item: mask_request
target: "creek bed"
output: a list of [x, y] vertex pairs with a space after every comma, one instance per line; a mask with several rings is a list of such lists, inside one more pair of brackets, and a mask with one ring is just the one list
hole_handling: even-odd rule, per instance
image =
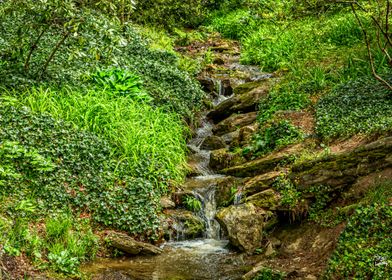
[[126, 280], [130, 279], [147, 280], [157, 280], [165, 279], [169, 280], [212, 279], [232, 280], [239, 279], [247, 270], [242, 260], [241, 256], [226, 249], [228, 241], [209, 239], [201, 239], [179, 242], [167, 243], [162, 254], [157, 256], [141, 256], [129, 258], [113, 259], [108, 260], [104, 259], [98, 260], [91, 264], [87, 265], [83, 268], [83, 272], [91, 275], [93, 280]]

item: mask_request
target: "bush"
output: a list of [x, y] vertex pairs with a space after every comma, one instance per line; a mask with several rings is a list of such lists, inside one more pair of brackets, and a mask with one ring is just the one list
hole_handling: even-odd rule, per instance
[[[46, 115], [35, 114], [25, 108], [16, 108], [2, 100], [0, 108], [0, 149], [3, 156], [0, 165], [7, 173], [0, 176], [2, 184], [0, 191], [0, 197], [6, 197], [10, 201], [31, 199], [36, 202], [32, 208], [27, 203], [19, 207], [36, 210], [34, 214], [44, 216], [58, 209], [66, 209], [70, 207], [75, 211], [90, 213], [94, 220], [107, 224], [134, 234], [153, 236], [158, 227], [158, 220], [156, 214], [158, 210], [159, 191], [149, 182], [144, 179], [134, 179], [129, 176], [128, 167], [123, 165], [112, 153], [113, 148], [104, 140], [89, 132], [75, 129], [69, 124], [54, 119]], [[17, 218], [21, 211], [7, 211], [12, 218]], [[107, 203], [111, 203], [109, 208], [101, 208]], [[128, 220], [123, 217], [126, 210]], [[108, 222], [114, 220], [118, 222]]]
[[369, 206], [362, 206], [358, 208], [350, 219], [343, 233], [341, 234], [337, 248], [330, 260], [325, 276], [326, 279], [387, 279], [392, 277], [392, 242], [390, 236], [390, 230], [392, 226], [392, 210], [388, 203], [376, 203]]
[[[86, 86], [86, 79], [97, 73], [97, 69], [109, 70], [118, 69], [123, 73], [129, 72], [141, 77], [145, 91], [153, 98], [155, 105], [165, 106], [167, 110], [173, 110], [186, 117], [190, 118], [194, 109], [200, 108], [204, 93], [195, 79], [191, 78], [187, 72], [179, 69], [179, 62], [177, 56], [171, 51], [152, 49], [149, 43], [134, 26], [128, 23], [124, 25], [101, 12], [84, 6], [74, 12], [75, 6], [67, 7], [78, 18], [83, 18], [80, 22], [76, 19], [72, 26], [60, 26], [52, 22], [60, 19], [52, 19], [53, 15], [45, 13], [45, 5], [40, 6], [33, 1], [22, 0], [30, 4], [13, 6], [10, 0], [0, 6], [0, 31], [3, 35], [0, 41], [0, 56], [2, 61], [0, 65], [1, 85], [10, 88], [30, 87], [34, 85], [42, 85], [43, 81], [55, 87], [61, 87], [65, 85], [73, 85], [81, 88]], [[49, 18], [50, 22], [41, 22], [36, 17], [40, 17], [40, 11]], [[71, 28], [73, 32], [64, 34], [64, 29]], [[62, 5], [59, 1], [53, 5]], [[66, 18], [67, 14], [60, 14]], [[44, 31], [40, 38], [40, 31]], [[27, 32], [18, 32], [25, 29]], [[69, 35], [64, 39], [65, 34]]]
[[254, 136], [254, 138], [250, 146], [246, 147], [243, 151], [244, 155], [256, 157], [257, 156], [263, 155], [276, 149], [281, 148], [294, 143], [302, 139], [303, 135], [301, 131], [297, 128], [293, 126], [290, 122], [284, 120], [282, 121], [272, 122], [267, 124], [258, 131]]
[[123, 94], [117, 95], [111, 90], [106, 91], [90, 90], [86, 92], [76, 91], [70, 88], [65, 88], [60, 90], [36, 88], [21, 95], [17, 93], [13, 95], [18, 98], [20, 105], [30, 107], [34, 112], [50, 114], [57, 119], [69, 121], [79, 128], [91, 131], [108, 141], [112, 147], [110, 152], [114, 154], [126, 165], [128, 174], [132, 176], [146, 178], [163, 187], [168, 180], [182, 181], [186, 157], [186, 130], [179, 115], [166, 112], [162, 109], [153, 107], [148, 104], [134, 101], [134, 96], [138, 96], [139, 101], [145, 95], [134, 89], [132, 95], [128, 94], [124, 97]]
[[392, 130], [392, 118], [391, 114], [392, 102], [389, 91], [376, 81], [371, 78], [362, 78], [342, 85], [336, 88], [332, 93], [322, 97], [316, 106], [317, 132], [323, 139], [328, 140], [341, 137], [349, 137], [358, 133], [364, 133], [368, 134], [377, 133], [383, 133]]

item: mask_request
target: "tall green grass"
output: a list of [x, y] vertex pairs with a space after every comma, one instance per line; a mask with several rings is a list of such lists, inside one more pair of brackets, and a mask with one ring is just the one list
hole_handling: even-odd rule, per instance
[[170, 180], [181, 181], [183, 177], [186, 155], [186, 135], [187, 131], [179, 115], [175, 113], [169, 113], [157, 107], [153, 107], [146, 103], [136, 102], [127, 96], [115, 96], [104, 91], [89, 90], [85, 92], [77, 91], [70, 88], [64, 88], [57, 90], [49, 88], [33, 88], [21, 94], [8, 93], [17, 97], [20, 104], [29, 107], [33, 112], [48, 113], [58, 119], [63, 119], [72, 123], [79, 128], [88, 130], [104, 137], [115, 147], [112, 152], [123, 162], [127, 164], [130, 175], [137, 177], [143, 177], [157, 182]]

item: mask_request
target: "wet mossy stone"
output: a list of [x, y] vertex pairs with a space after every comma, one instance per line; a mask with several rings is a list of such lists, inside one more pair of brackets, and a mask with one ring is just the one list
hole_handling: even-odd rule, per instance
[[207, 116], [209, 118], [216, 124], [234, 114], [248, 113], [257, 111], [257, 106], [261, 99], [267, 98], [269, 90], [269, 85], [265, 84], [246, 93], [239, 95], [235, 95], [219, 104], [216, 108], [208, 113]]
[[162, 249], [159, 248], [151, 244], [140, 242], [135, 240], [129, 236], [123, 233], [114, 232], [110, 232], [106, 239], [109, 245], [110, 246], [119, 250], [127, 254], [134, 255], [142, 254], [149, 255], [154, 255], [162, 253]]
[[358, 177], [367, 175], [378, 170], [382, 170], [392, 166], [392, 137], [386, 137], [356, 149], [350, 152], [329, 155], [329, 156], [293, 166], [290, 178], [300, 190], [304, 190], [316, 185], [325, 185], [330, 187], [331, 191], [343, 187], [351, 185], [356, 181]]
[[252, 112], [244, 114], [233, 115], [226, 119], [218, 123], [213, 129], [213, 133], [216, 135], [221, 136], [228, 133], [233, 132], [238, 129], [251, 124], [255, 122], [257, 118], [257, 112]]
[[242, 251], [249, 253], [253, 253], [256, 249], [261, 247], [261, 243], [263, 239], [263, 233], [266, 226], [270, 227], [270, 221], [276, 221], [275, 216], [272, 212], [264, 210], [255, 206], [253, 203], [246, 203], [245, 204], [235, 205], [221, 209], [218, 213], [216, 217], [223, 229], [227, 234], [229, 240], [232, 245]]
[[225, 148], [226, 146], [225, 142], [220, 137], [216, 136], [212, 135], [214, 136], [208, 136], [203, 142], [201, 146], [201, 149], [206, 150], [215, 150]]
[[209, 166], [211, 168], [214, 170], [220, 170], [231, 167], [236, 165], [241, 164], [245, 161], [245, 158], [243, 158], [241, 153], [233, 153], [228, 150], [228, 149], [224, 148], [224, 149], [215, 150], [211, 152]]
[[240, 95], [248, 92], [258, 87], [262, 86], [263, 82], [264, 81], [255, 81], [253, 82], [248, 82], [240, 85], [236, 87], [235, 87], [233, 91], [235, 95]]

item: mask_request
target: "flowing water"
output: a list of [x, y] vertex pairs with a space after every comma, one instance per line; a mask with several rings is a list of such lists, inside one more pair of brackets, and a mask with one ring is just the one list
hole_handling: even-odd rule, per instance
[[[198, 214], [205, 221], [205, 229], [204, 238], [200, 239], [183, 241], [184, 237], [182, 233], [183, 225], [176, 225], [176, 234], [174, 239], [163, 245], [163, 254], [156, 256], [140, 256], [116, 260], [101, 260], [87, 266], [83, 270], [87, 273], [93, 275], [93, 279], [154, 279], [225, 279], [229, 280], [240, 279], [245, 272], [244, 264], [240, 255], [227, 249], [228, 241], [223, 238], [219, 224], [215, 219], [216, 211], [215, 190], [211, 182], [222, 176], [214, 173], [209, 167], [209, 163], [211, 151], [202, 149], [202, 143], [207, 137], [212, 135], [213, 123], [206, 118], [207, 112], [200, 120], [200, 126], [197, 130], [194, 137], [188, 144], [189, 150], [193, 153], [192, 157], [198, 175], [188, 179], [187, 185], [195, 186], [190, 190], [196, 198], [200, 200], [202, 207]], [[227, 79], [227, 75], [222, 75], [215, 80], [218, 94], [213, 101], [214, 106], [218, 105], [229, 97], [222, 84]], [[235, 195], [234, 203], [238, 204], [241, 199], [241, 191]], [[252, 68], [247, 70], [259, 73], [256, 69]], [[233, 67], [246, 67], [235, 64]], [[264, 76], [260, 78], [269, 78]], [[246, 81], [238, 81], [242, 83]]]

